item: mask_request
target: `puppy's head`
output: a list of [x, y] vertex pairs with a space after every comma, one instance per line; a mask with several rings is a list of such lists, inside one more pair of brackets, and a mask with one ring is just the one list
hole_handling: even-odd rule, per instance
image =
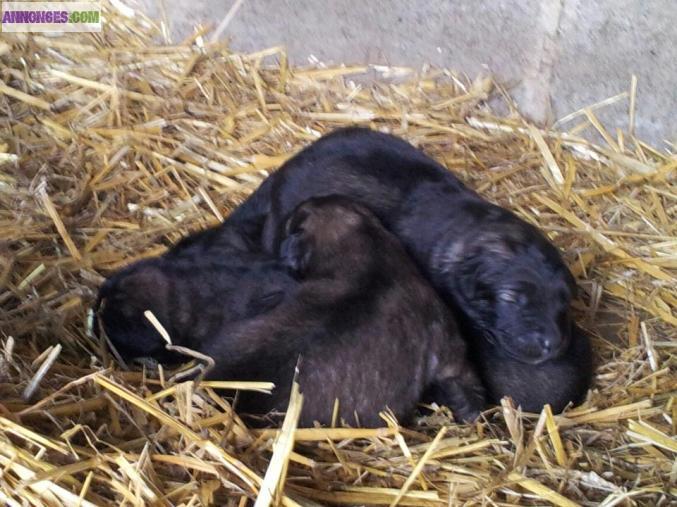
[[170, 318], [169, 299], [170, 286], [168, 277], [161, 268], [159, 259], [150, 259], [138, 262], [116, 273], [105, 282], [100, 289], [95, 306], [95, 332], [99, 333], [99, 325], [103, 327], [106, 335], [122, 358], [127, 361], [139, 357], [151, 357], [164, 362], [175, 362], [179, 358], [165, 350], [166, 341], [162, 338], [158, 331], [145, 316], [144, 312], [151, 311], [164, 327], [169, 327]]
[[144, 314], [149, 309], [169, 333], [173, 344], [199, 350], [203, 342], [216, 335], [224, 324], [254, 317], [272, 310], [295, 288], [297, 283], [277, 261], [258, 254], [228, 252], [226, 256], [218, 249], [187, 257], [171, 256], [142, 260], [124, 268], [110, 277], [100, 289], [95, 309], [97, 320], [95, 327], [96, 333], [100, 323], [115, 348], [125, 360], [148, 356], [165, 363], [180, 363], [186, 358], [166, 350], [166, 342]]
[[485, 338], [509, 356], [526, 363], [537, 364], [561, 355], [570, 342], [572, 325], [570, 313], [570, 302], [575, 290], [574, 280], [555, 248], [531, 226], [511, 220], [454, 245], [450, 260], [453, 266], [452, 292], [460, 309]]
[[381, 230], [378, 220], [368, 209], [347, 198], [339, 196], [328, 196], [310, 199], [300, 204], [291, 214], [285, 224], [283, 240], [280, 247], [280, 260], [296, 274], [329, 276], [339, 269], [345, 270], [348, 265], [366, 264], [371, 253], [370, 245], [374, 236]]

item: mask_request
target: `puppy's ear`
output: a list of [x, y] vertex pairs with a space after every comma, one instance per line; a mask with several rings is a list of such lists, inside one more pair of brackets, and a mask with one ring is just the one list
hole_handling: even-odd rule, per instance
[[309, 242], [301, 237], [301, 233], [297, 233], [287, 236], [284, 240], [280, 248], [280, 262], [292, 272], [298, 274], [303, 274], [307, 269], [309, 265], [311, 256], [311, 250]]

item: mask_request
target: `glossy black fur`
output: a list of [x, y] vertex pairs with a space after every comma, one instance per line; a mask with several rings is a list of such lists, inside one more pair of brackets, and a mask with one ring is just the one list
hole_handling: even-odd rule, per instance
[[465, 346], [444, 304], [418, 271], [396, 238], [385, 230], [370, 211], [344, 198], [329, 197], [310, 201], [300, 205], [287, 221], [278, 250], [281, 262], [299, 277], [300, 285], [293, 298], [286, 298], [270, 312], [248, 320], [227, 325], [201, 350], [218, 361], [211, 377], [274, 381], [278, 387], [272, 396], [242, 393], [243, 412], [262, 412], [285, 409], [295, 365], [300, 356], [299, 381], [305, 401], [300, 424], [309, 426], [315, 419], [325, 424], [330, 421], [334, 399], [340, 399], [341, 416], [349, 422], [369, 426], [383, 425], [377, 413], [388, 406], [401, 421], [413, 413], [423, 393], [433, 385], [441, 385], [439, 402], [449, 405], [458, 418], [473, 419], [484, 406], [482, 384], [466, 360]]
[[[242, 236], [250, 248], [277, 252], [284, 236], [284, 225], [294, 207], [308, 198], [336, 194], [347, 196], [370, 208], [390, 231], [396, 235], [455, 312], [493, 402], [506, 392], [527, 410], [539, 410], [546, 400], [558, 412], [570, 401], [579, 402], [588, 388], [591, 376], [591, 363], [588, 339], [581, 331], [573, 332], [569, 304], [575, 290], [574, 281], [556, 248], [535, 228], [508, 211], [488, 202], [466, 187], [450, 172], [422, 152], [396, 137], [360, 128], [349, 128], [336, 131], [320, 139], [288, 161], [274, 174], [213, 233], [217, 238], [220, 231]], [[537, 397], [533, 395], [533, 383], [543, 386]]]

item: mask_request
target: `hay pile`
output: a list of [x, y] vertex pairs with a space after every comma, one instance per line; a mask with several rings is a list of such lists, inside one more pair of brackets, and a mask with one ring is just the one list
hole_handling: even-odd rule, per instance
[[[534, 128], [518, 116], [504, 92], [486, 78], [471, 82], [448, 71], [358, 67], [290, 69], [280, 47], [242, 56], [197, 35], [179, 45], [160, 44], [161, 30], [137, 13], [131, 18], [107, 6], [104, 33], [48, 37], [4, 34], [0, 44], [0, 340], [0, 497], [6, 505], [250, 505], [259, 494], [258, 505], [376, 504], [423, 505], [669, 505], [677, 493], [676, 380], [677, 156], [642, 143], [632, 135], [635, 88], [610, 100], [630, 102], [630, 132], [604, 130], [590, 107], [566, 119], [567, 134]], [[87, 312], [99, 283], [110, 271], [142, 257], [159, 254], [184, 234], [216, 224], [284, 160], [322, 133], [352, 122], [390, 131], [425, 149], [489, 199], [507, 207], [543, 229], [563, 251], [582, 288], [576, 307], [581, 324], [591, 332], [600, 364], [589, 402], [560, 416], [521, 413], [507, 401], [474, 426], [456, 425], [444, 409], [407, 430], [386, 417], [383, 429], [293, 429], [300, 397], [295, 397], [283, 432], [248, 430], [214, 389], [223, 386], [266, 389], [268, 385], [169, 383], [164, 372], [123, 372], [87, 333]], [[490, 96], [510, 108], [508, 117], [496, 118], [487, 104]], [[369, 72], [379, 75], [374, 85], [356, 85], [348, 79]], [[599, 147], [577, 137], [585, 130], [601, 138]]]

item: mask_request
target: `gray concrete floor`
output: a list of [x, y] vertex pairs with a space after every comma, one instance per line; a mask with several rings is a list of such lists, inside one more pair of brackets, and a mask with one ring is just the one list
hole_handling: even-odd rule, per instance
[[[548, 123], [572, 111], [628, 90], [634, 73], [638, 80], [636, 133], [641, 137], [665, 149], [664, 141], [677, 142], [677, 0], [671, 0], [471, 0], [245, 0], [224, 33], [234, 48], [249, 51], [275, 45], [286, 45], [293, 63], [306, 64], [311, 55], [326, 63], [375, 63], [419, 67], [426, 63], [449, 68], [472, 75], [491, 72], [503, 82], [515, 85], [513, 92], [523, 112], [538, 122]], [[189, 3], [169, 0], [141, 0], [149, 14], [164, 17], [169, 23], [172, 35], [177, 41], [190, 32], [197, 22], [218, 24], [234, 2], [230, 0], [193, 0]], [[622, 101], [600, 113], [612, 132], [628, 125], [628, 101]]]

